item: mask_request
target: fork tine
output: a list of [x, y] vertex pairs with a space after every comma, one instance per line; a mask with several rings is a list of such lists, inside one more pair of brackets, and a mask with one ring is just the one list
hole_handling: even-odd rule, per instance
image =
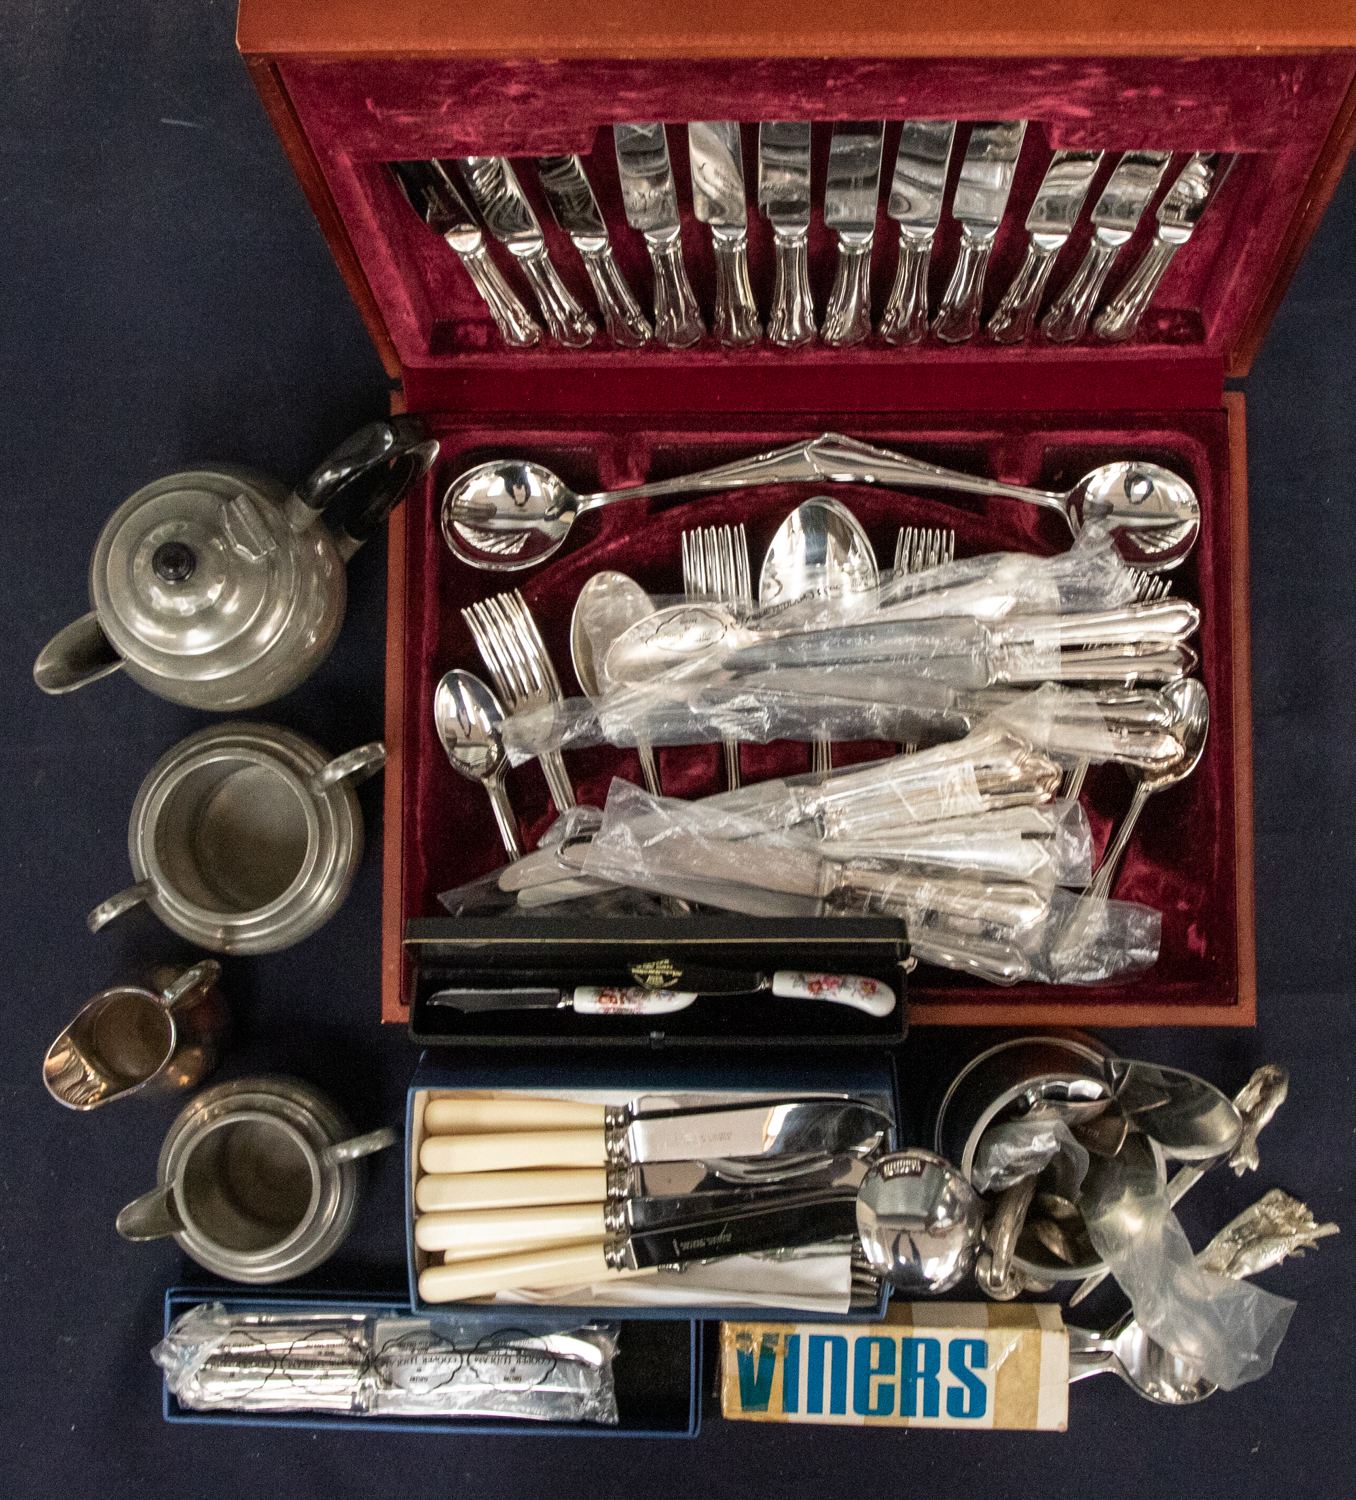
[[493, 639], [512, 689], [515, 711], [524, 707], [533, 694], [533, 685], [528, 674], [524, 670], [512, 622], [504, 606], [504, 595], [499, 595], [485, 601], [486, 613], [490, 619]]
[[736, 571], [736, 586], [738, 601], [748, 605], [752, 605], [752, 592], [751, 575], [746, 535], [744, 524], [740, 523], [735, 529]]
[[901, 527], [897, 535], [893, 569], [895, 575], [899, 575], [903, 569], [903, 565], [905, 545], [905, 529]]
[[535, 620], [518, 590], [514, 590], [508, 601], [510, 610], [515, 619], [517, 630], [528, 660], [534, 667], [546, 690], [557, 701], [563, 700], [563, 692], [555, 668]]
[[514, 695], [510, 683], [502, 669], [501, 662], [489, 620], [479, 604], [474, 604], [462, 611], [463, 617], [469, 627], [478, 650], [491, 677], [496, 694], [510, 713], [514, 710]]

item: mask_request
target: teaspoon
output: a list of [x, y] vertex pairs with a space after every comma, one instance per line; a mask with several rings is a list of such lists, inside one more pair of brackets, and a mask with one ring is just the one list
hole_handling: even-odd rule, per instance
[[435, 726], [452, 767], [462, 775], [485, 786], [506, 852], [511, 861], [519, 858], [522, 852], [514, 817], [504, 783], [508, 768], [508, 758], [502, 742], [501, 729], [505, 716], [498, 699], [487, 685], [468, 671], [456, 669], [445, 674], [436, 687], [434, 698]]

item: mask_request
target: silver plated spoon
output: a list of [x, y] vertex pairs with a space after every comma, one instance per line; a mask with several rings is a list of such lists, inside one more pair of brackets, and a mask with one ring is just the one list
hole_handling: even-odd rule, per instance
[[1161, 1145], [1166, 1155], [1182, 1161], [1209, 1161], [1231, 1154], [1241, 1141], [1244, 1125], [1239, 1111], [1221, 1090], [1204, 1080], [1183, 1071], [1154, 1064], [1116, 1058], [1107, 1062], [1107, 1076], [1114, 1089], [1113, 1101], [1138, 1129]]
[[434, 693], [434, 718], [437, 731], [452, 767], [462, 775], [485, 786], [506, 852], [511, 861], [519, 858], [522, 852], [516, 822], [504, 784], [509, 765], [500, 732], [505, 716], [498, 699], [487, 685], [468, 671], [456, 669], [444, 674]]
[[1145, 1398], [1164, 1405], [1190, 1405], [1210, 1397], [1218, 1387], [1198, 1374], [1188, 1360], [1173, 1354], [1151, 1339], [1129, 1312], [1104, 1334], [1091, 1333], [1074, 1327], [1069, 1327], [1070, 1351], [1069, 1383], [1103, 1373], [1114, 1373]]
[[984, 1235], [985, 1204], [961, 1173], [942, 1157], [917, 1147], [880, 1158], [871, 1164], [858, 1192], [856, 1211], [859, 1239], [872, 1271], [903, 1293], [917, 1295], [942, 1294], [957, 1285], [970, 1270]]

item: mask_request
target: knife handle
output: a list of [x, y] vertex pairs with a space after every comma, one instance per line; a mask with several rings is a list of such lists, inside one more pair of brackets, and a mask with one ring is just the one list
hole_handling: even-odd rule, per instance
[[828, 302], [822, 333], [823, 341], [831, 347], [847, 347], [864, 341], [871, 333], [870, 276], [872, 236], [848, 238], [840, 232], [838, 259], [833, 287]]
[[527, 1168], [570, 1167], [604, 1167], [608, 1160], [604, 1130], [555, 1129], [551, 1130], [468, 1135], [428, 1136], [420, 1147], [420, 1167], [426, 1173], [449, 1173], [503, 1171]]
[[445, 1097], [428, 1100], [424, 1108], [423, 1125], [426, 1134], [473, 1134], [560, 1129], [603, 1129], [607, 1106], [570, 1099], [522, 1097], [479, 1098]]
[[597, 330], [595, 324], [561, 280], [543, 245], [533, 250], [519, 255], [519, 261], [532, 286], [553, 340], [568, 348], [584, 348], [591, 342]]
[[528, 348], [537, 344], [541, 336], [540, 328], [510, 286], [482, 243], [472, 250], [457, 249], [459, 257], [494, 319], [505, 342], [514, 348]]
[[878, 1018], [890, 1015], [897, 1003], [896, 995], [890, 986], [864, 976], [811, 973], [796, 971], [778, 971], [773, 975], [772, 992], [776, 997], [826, 1001], [852, 1007]]
[[659, 343], [669, 348], [687, 348], [699, 341], [706, 330], [687, 276], [682, 254], [679, 232], [675, 229], [665, 236], [646, 236], [654, 277], [655, 336]]
[[987, 330], [992, 341], [1002, 344], [1016, 344], [1030, 338], [1045, 287], [1063, 242], [1052, 247], [1039, 246], [1033, 238], [1028, 247], [1025, 260], [989, 322]]
[[609, 1278], [613, 1273], [605, 1256], [602, 1240], [586, 1244], [539, 1249], [508, 1256], [484, 1258], [428, 1267], [419, 1275], [418, 1290], [423, 1302], [442, 1303], [492, 1295], [500, 1291], [522, 1289], [547, 1290], [554, 1287], [588, 1284]]
[[774, 230], [775, 272], [773, 303], [767, 331], [769, 340], [780, 347], [796, 347], [813, 341], [817, 335], [813, 301], [808, 278], [808, 227], [790, 231]]
[[916, 344], [922, 340], [928, 329], [928, 278], [933, 239], [931, 230], [920, 234], [901, 228], [896, 276], [879, 330], [885, 341], [895, 346]]
[[1093, 325], [1096, 336], [1106, 341], [1124, 341], [1132, 337], [1174, 255], [1180, 247], [1180, 242], [1168, 241], [1159, 233], [1151, 243], [1141, 259], [1119, 290], [1102, 311]]
[[536, 1207], [424, 1213], [414, 1221], [415, 1244], [425, 1251], [443, 1251], [449, 1261], [513, 1254], [532, 1248], [602, 1240], [608, 1236], [604, 1203], [584, 1203]]
[[717, 278], [714, 331], [722, 345], [734, 347], [750, 346], [759, 342], [763, 334], [749, 276], [746, 231], [733, 234], [715, 233], [713, 239], [717, 268]]
[[1120, 247], [1107, 241], [1099, 230], [1091, 242], [1080, 266], [1048, 311], [1040, 326], [1046, 338], [1053, 342], [1065, 343], [1077, 340], [1084, 334], [1091, 313]]
[[421, 1175], [416, 1183], [415, 1204], [421, 1213], [540, 1207], [559, 1204], [604, 1203], [609, 1197], [607, 1171], [601, 1168], [591, 1168]]
[[603, 243], [600, 248], [580, 249], [584, 264], [604, 318], [608, 335], [619, 347], [640, 348], [652, 339], [653, 331], [629, 285], [621, 273], [609, 244]]
[[957, 343], [967, 341], [979, 331], [985, 276], [994, 241], [992, 235], [976, 236], [967, 227], [963, 231], [958, 261], [933, 324], [933, 333], [945, 343]]
[[607, 987], [578, 987], [573, 992], [573, 1008], [576, 1014], [593, 1015], [662, 1015], [684, 1010], [698, 999], [697, 993], [683, 993], [634, 987], [625, 988]]

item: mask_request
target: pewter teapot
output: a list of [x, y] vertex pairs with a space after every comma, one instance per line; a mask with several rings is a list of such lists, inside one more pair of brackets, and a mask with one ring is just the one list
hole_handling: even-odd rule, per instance
[[276, 481], [228, 467], [174, 474], [142, 488], [114, 512], [99, 537], [89, 570], [92, 611], [56, 634], [34, 665], [35, 682], [48, 694], [67, 693], [120, 669], [155, 694], [190, 707], [222, 712], [242, 711], [278, 698], [299, 685], [326, 658], [342, 626], [346, 602], [345, 563], [435, 460], [439, 447], [419, 418], [402, 416], [367, 425], [341, 445], [291, 495]]

